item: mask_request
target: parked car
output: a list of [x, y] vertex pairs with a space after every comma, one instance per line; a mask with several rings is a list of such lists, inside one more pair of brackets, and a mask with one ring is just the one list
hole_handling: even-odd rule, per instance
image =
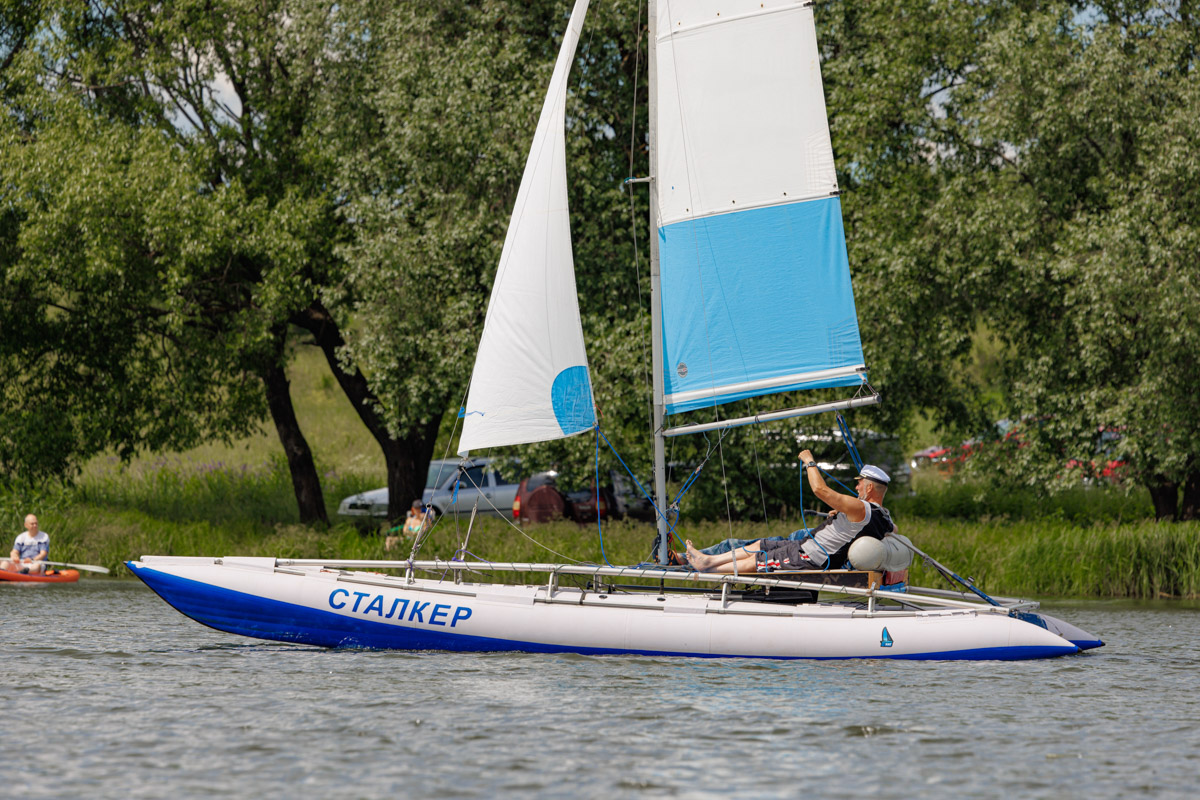
[[598, 511], [600, 519], [631, 517], [644, 520], [654, 520], [653, 507], [645, 497], [630, 491], [630, 482], [623, 473], [613, 470], [608, 474], [611, 484], [601, 488], [598, 502], [594, 483], [575, 490], [564, 489], [560, 484], [558, 472], [550, 471], [534, 474], [523, 480], [512, 505], [513, 519], [519, 523], [530, 522], [539, 523], [561, 518], [569, 519], [582, 524], [596, 521]]
[[519, 523], [529, 522], [541, 523], [566, 517], [566, 498], [557, 486], [557, 472], [548, 471], [533, 474], [521, 481], [511, 507], [512, 518]]
[[[952, 472], [968, 460], [986, 448], [1006, 447], [1019, 449], [1027, 446], [1026, 430], [1044, 423], [1048, 418], [1025, 417], [1017, 423], [1003, 418], [995, 422], [992, 428], [977, 437], [964, 441], [956, 449], [938, 445], [913, 453], [911, 465], [915, 469], [934, 464], [945, 472]], [[1117, 484], [1124, 480], [1127, 464], [1119, 452], [1122, 433], [1116, 429], [1101, 426], [1097, 431], [1094, 449], [1095, 457], [1087, 460], [1067, 458], [1063, 465], [1068, 472], [1078, 475], [1085, 484], [1101, 480]]]
[[910, 468], [914, 470], [918, 470], [930, 465], [940, 464], [952, 458], [956, 455], [951, 448], [941, 445], [932, 445], [913, 454], [910, 464]]
[[[455, 512], [469, 513], [478, 501], [479, 512], [507, 517], [520, 484], [507, 480], [494, 458], [469, 459], [459, 482], [457, 499], [454, 492], [460, 461], [456, 459], [435, 460], [430, 462], [425, 488], [421, 500], [438, 515]], [[344, 498], [339, 505], [338, 514], [343, 516], [386, 519], [389, 499], [389, 490], [385, 487]]]

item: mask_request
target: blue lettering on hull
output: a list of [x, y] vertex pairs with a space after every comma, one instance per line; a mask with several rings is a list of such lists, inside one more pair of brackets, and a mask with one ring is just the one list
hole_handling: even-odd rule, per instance
[[[368, 592], [351, 592], [341, 587], [330, 592], [328, 603], [331, 608], [337, 610], [345, 609], [351, 594], [356, 598], [351, 611], [365, 616], [374, 613], [377, 617], [404, 619], [405, 611], [409, 606], [409, 599], [396, 598], [392, 603], [388, 612], [384, 614], [385, 598], [381, 593], [373, 595]], [[440, 626], [444, 627], [448, 625], [452, 628], [471, 617], [473, 613], [471, 607], [442, 604], [435, 605], [431, 602], [419, 602], [413, 601], [408, 621]], [[361, 602], [369, 596], [373, 599], [360, 611]], [[432, 604], [433, 608], [427, 622], [424, 615]], [[450, 614], [450, 608], [454, 608], [454, 612], [448, 624], [445, 619]]]

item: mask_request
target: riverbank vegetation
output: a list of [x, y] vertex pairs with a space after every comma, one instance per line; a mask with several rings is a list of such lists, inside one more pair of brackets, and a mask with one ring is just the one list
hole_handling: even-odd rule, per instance
[[[983, 487], [943, 480], [891, 504], [901, 530], [932, 557], [991, 592], [1042, 597], [1200, 597], [1200, 523], [1154, 522], [1149, 500], [1111, 488], [1089, 488], [1051, 498], [989, 494]], [[34, 509], [53, 538], [53, 559], [105, 565], [118, 574], [128, 574], [121, 562], [146, 554], [214, 556], [230, 554], [292, 558], [407, 558], [411, 541], [403, 538], [392, 551], [385, 550], [384, 531], [341, 522], [330, 528], [302, 525], [296, 520], [287, 465], [278, 459], [258, 467], [177, 461], [144, 465], [140, 472], [112, 471], [83, 478], [74, 487], [0, 492], [0, 513], [11, 528], [28, 509]], [[601, 529], [564, 522], [528, 526], [523, 530], [495, 517], [480, 517], [466, 545], [473, 557], [496, 561], [578, 561], [632, 565], [646, 558], [654, 535], [652, 525], [624, 521], [606, 522]], [[679, 534], [700, 543], [786, 534], [800, 526], [799, 519], [764, 522], [684, 521]], [[424, 557], [451, 557], [462, 547], [466, 534], [466, 517], [441, 519], [421, 553]], [[331, 495], [341, 496], [373, 486], [371, 478], [325, 472]], [[909, 583], [942, 586], [940, 576], [916, 560]]]

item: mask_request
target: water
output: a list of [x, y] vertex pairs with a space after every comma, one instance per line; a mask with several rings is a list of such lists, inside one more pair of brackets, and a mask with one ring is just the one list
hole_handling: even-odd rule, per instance
[[7, 767], [0, 795], [17, 797], [164, 798], [251, 796], [340, 798], [605, 797], [779, 797], [847, 795], [893, 798], [1193, 797], [1200, 768], [1200, 704], [1195, 673], [1200, 655], [1200, 603], [1092, 602], [1045, 605], [1051, 612], [1102, 636], [1109, 646], [1086, 655], [1018, 663], [794, 662], [574, 656], [329, 651], [255, 641], [212, 631], [184, 618], [135, 581], [87, 578], [72, 586], [0, 585], [0, 664], [9, 686], [0, 743]]

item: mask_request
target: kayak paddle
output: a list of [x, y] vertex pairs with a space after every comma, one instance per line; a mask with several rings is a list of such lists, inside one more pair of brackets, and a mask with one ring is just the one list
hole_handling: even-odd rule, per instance
[[73, 568], [81, 570], [105, 574], [110, 574], [110, 569], [99, 566], [61, 562], [44, 561], [45, 565]]

